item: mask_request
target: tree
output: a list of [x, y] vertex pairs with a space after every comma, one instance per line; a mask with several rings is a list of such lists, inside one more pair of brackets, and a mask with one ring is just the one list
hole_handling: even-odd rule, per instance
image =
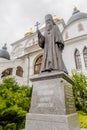
[[5, 78], [4, 80], [3, 78], [3, 82], [4, 83], [0, 84], [0, 129], [3, 130], [22, 130], [20, 129], [24, 128], [25, 122], [25, 118], [26, 114], [29, 110], [31, 101], [32, 89], [32, 87], [26, 86], [19, 86], [16, 82], [14, 78]]
[[82, 111], [87, 112], [87, 78], [83, 73], [79, 73], [75, 71], [73, 71], [72, 79], [74, 83], [73, 86], [73, 90], [75, 99], [75, 103], [77, 110], [84, 110]]

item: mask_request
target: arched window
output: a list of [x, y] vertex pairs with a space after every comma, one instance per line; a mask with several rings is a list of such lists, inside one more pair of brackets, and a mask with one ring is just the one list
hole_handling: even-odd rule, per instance
[[23, 77], [23, 68], [20, 66], [18, 66], [16, 71], [16, 75], [22, 77]]
[[76, 49], [75, 53], [75, 57], [76, 69], [80, 70], [82, 67], [81, 63], [80, 54], [78, 50]]
[[35, 63], [34, 68], [34, 74], [39, 74], [41, 69], [42, 57], [44, 56], [40, 55], [42, 56], [38, 57]]
[[11, 75], [12, 75], [13, 68], [9, 68], [5, 70], [1, 73], [1, 78]]
[[87, 48], [86, 46], [83, 50], [83, 54], [85, 65], [86, 69], [87, 67]]

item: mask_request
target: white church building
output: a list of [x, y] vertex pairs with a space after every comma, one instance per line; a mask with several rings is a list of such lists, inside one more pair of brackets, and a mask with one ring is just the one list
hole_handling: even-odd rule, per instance
[[[40, 73], [40, 70], [43, 53], [43, 49], [40, 48], [38, 44], [37, 34], [31, 30], [30, 31], [26, 33], [24, 37], [17, 41], [11, 44], [12, 48], [12, 52], [10, 56], [8, 52], [5, 44], [0, 51], [0, 83], [4, 77], [10, 77], [8, 76], [14, 77], [19, 84], [27, 85], [31, 84], [30, 80], [29, 80], [32, 75], [35, 75]], [[58, 26], [62, 34], [64, 41], [65, 46], [62, 54], [65, 65], [68, 71], [69, 75], [71, 75], [72, 70], [75, 70], [80, 71], [87, 75], [87, 13], [80, 12], [75, 6], [72, 15], [69, 19], [66, 25], [64, 21], [64, 20], [57, 17], [58, 16], [53, 17], [53, 18], [55, 22]], [[44, 34], [45, 24], [40, 27], [40, 31]]]

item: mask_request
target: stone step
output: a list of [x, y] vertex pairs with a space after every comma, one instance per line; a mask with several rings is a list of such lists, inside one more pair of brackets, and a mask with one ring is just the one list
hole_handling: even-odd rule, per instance
[[83, 128], [80, 129], [83, 130], [87, 130], [87, 129]]

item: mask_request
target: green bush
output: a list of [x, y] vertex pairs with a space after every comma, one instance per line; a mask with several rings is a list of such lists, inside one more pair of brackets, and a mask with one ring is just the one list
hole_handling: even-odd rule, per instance
[[14, 78], [8, 78], [4, 79], [2, 84], [0, 84], [0, 130], [20, 130], [24, 128], [25, 126], [25, 121], [26, 113], [29, 112], [30, 104], [31, 102], [32, 88], [27, 86], [20, 86], [16, 83]]
[[5, 130], [18, 130], [16, 128], [16, 124], [14, 123], [10, 123], [12, 124], [7, 124], [4, 129]]
[[3, 128], [0, 124], [0, 130], [3, 130]]
[[75, 103], [77, 110], [84, 110], [82, 111], [87, 112], [87, 77], [82, 73], [78, 73], [75, 71], [73, 71], [72, 79], [74, 83], [73, 86], [73, 90], [75, 99]]

